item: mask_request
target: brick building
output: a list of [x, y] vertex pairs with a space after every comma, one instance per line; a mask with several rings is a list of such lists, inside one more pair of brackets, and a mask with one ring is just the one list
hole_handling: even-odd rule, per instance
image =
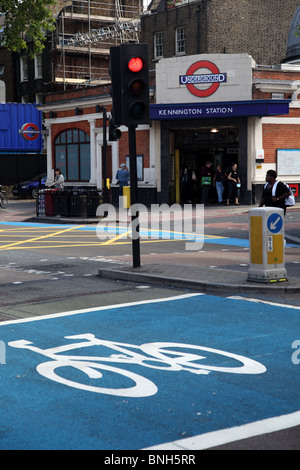
[[43, 53], [37, 54], [32, 58], [24, 51], [20, 54], [7, 51], [2, 37], [4, 16], [0, 16], [0, 80], [4, 80], [6, 87], [6, 102], [43, 103], [45, 94], [62, 90], [68, 90], [89, 83], [105, 83], [109, 78], [109, 48], [125, 41], [138, 41], [139, 17], [143, 8], [141, 0], [129, 0], [123, 3], [119, 0], [58, 0], [52, 9], [56, 27], [53, 32], [45, 31], [45, 46]]
[[[283, 64], [276, 67], [258, 66], [248, 54], [206, 54], [176, 58], [162, 59], [156, 66], [156, 89], [155, 100], [150, 107], [151, 125], [138, 126], [136, 134], [140, 173], [139, 177], [140, 203], [168, 203], [181, 202], [181, 172], [188, 163], [195, 169], [198, 181], [194, 189], [194, 201], [201, 202], [200, 171], [206, 160], [210, 160], [215, 168], [219, 162], [225, 170], [233, 161], [237, 163], [242, 183], [240, 202], [250, 204], [259, 202], [267, 168], [277, 169], [280, 178], [292, 185], [297, 197], [300, 180], [300, 102], [297, 97], [300, 90], [300, 69], [299, 65]], [[53, 168], [58, 166], [63, 170], [67, 185], [85, 185], [103, 188], [103, 179], [107, 177], [112, 181], [112, 193], [117, 190], [114, 179], [120, 164], [127, 161], [128, 151], [128, 138], [127, 127], [121, 126], [122, 136], [120, 141], [108, 142], [105, 176], [103, 172], [103, 105], [109, 114], [112, 105], [108, 85], [48, 95], [46, 104], [41, 109], [46, 114], [45, 125], [49, 129], [48, 146], [48, 181], [53, 180]], [[216, 195], [212, 187], [209, 198], [211, 202], [216, 201]]]
[[256, 63], [272, 65], [280, 63], [285, 57], [289, 32], [292, 20], [299, 4], [298, 0], [287, 0], [283, 3], [279, 0], [271, 0], [267, 2], [255, 0], [152, 0], [147, 12], [142, 16], [141, 41], [149, 44], [150, 56], [150, 61], [182, 55], [229, 53], [227, 54], [246, 53], [252, 56]]
[[[167, 8], [164, 2], [153, 2], [150, 13], [142, 17], [143, 40], [154, 45], [154, 55], [150, 57], [153, 61], [153, 103], [150, 110], [151, 124], [137, 127], [137, 152], [140, 164], [139, 187], [142, 194], [141, 202], [173, 203], [181, 201], [181, 172], [188, 163], [193, 167], [198, 177], [198, 182], [194, 189], [194, 200], [199, 203], [201, 195], [199, 184], [200, 169], [207, 159], [215, 166], [220, 163], [225, 170], [232, 161], [237, 162], [242, 184], [240, 199], [241, 203], [256, 204], [260, 198], [267, 169], [272, 168], [278, 171], [280, 179], [292, 184], [297, 198], [300, 181], [300, 102], [298, 98], [300, 79], [300, 39], [295, 39], [294, 30], [299, 23], [300, 11], [296, 2], [288, 1], [283, 12], [279, 1], [258, 2], [203, 0]], [[85, 184], [102, 188], [104, 176], [110, 178], [113, 183], [120, 164], [127, 161], [128, 147], [127, 127], [123, 126], [121, 139], [117, 142], [108, 142], [106, 172], [103, 174], [103, 124], [101, 106], [110, 111], [109, 85], [105, 85], [49, 95], [42, 109], [46, 117], [45, 124], [50, 132], [48, 139], [48, 180], [52, 179], [54, 166], [62, 167], [69, 185]], [[209, 201], [215, 201], [215, 192], [211, 190]], [[186, 35], [193, 31], [189, 41]]]

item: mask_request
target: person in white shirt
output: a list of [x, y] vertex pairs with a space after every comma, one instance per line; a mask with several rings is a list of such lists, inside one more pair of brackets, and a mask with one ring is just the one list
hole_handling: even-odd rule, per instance
[[54, 187], [57, 189], [63, 189], [64, 187], [64, 177], [61, 172], [60, 168], [55, 168], [55, 176], [54, 181], [50, 186], [50, 187]]

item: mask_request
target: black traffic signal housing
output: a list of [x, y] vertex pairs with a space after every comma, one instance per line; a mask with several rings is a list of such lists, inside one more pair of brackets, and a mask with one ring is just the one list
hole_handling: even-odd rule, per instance
[[[149, 124], [150, 120], [149, 105], [149, 89], [148, 44], [124, 43], [120, 47], [120, 59], [121, 67], [120, 67], [122, 87], [122, 124], [125, 124], [126, 126], [144, 124]], [[119, 124], [117, 118], [115, 123]]]
[[120, 129], [115, 124], [114, 119], [112, 116], [109, 121], [109, 141], [116, 141], [121, 138], [122, 133]]
[[123, 123], [122, 118], [122, 94], [121, 71], [120, 46], [114, 46], [110, 48], [110, 55], [109, 72], [111, 79], [111, 85], [110, 92], [112, 99], [112, 110], [111, 114], [113, 115], [114, 125], [120, 125]]

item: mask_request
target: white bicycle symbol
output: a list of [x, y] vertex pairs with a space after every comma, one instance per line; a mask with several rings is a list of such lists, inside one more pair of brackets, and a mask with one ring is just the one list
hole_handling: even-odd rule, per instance
[[[111, 366], [110, 363], [136, 365], [167, 371], [185, 371], [199, 375], [207, 375], [212, 371], [239, 374], [260, 374], [266, 371], [265, 366], [258, 362], [243, 356], [207, 347], [187, 344], [166, 342], [145, 343], [139, 346], [137, 345], [115, 342], [98, 339], [92, 334], [88, 333], [79, 335], [65, 336], [66, 339], [77, 340], [86, 340], [84, 341], [47, 349], [43, 349], [33, 346], [33, 343], [25, 340], [14, 341], [8, 343], [11, 347], [31, 350], [51, 359], [50, 361], [39, 364], [36, 368], [37, 372], [50, 380], [75, 388], [97, 393], [127, 397], [147, 397], [156, 394], [158, 390], [157, 386], [149, 379], [125, 369]], [[81, 383], [65, 378], [57, 374], [56, 370], [63, 367], [74, 368], [81, 371], [91, 379], [102, 379], [104, 374], [99, 371], [105, 371], [123, 376], [134, 382], [134, 386], [123, 388], [109, 388]], [[243, 364], [235, 367], [212, 366], [198, 363], [195, 361], [201, 361], [207, 357], [198, 353], [211, 353], [235, 360]], [[101, 346], [117, 352], [108, 356], [83, 356], [63, 355], [62, 353], [77, 349], [92, 346]], [[178, 349], [189, 350], [184, 352]]]

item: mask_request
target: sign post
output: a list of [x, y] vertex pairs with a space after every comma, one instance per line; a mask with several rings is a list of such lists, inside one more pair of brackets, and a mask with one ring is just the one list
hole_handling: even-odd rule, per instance
[[270, 283], [287, 281], [287, 273], [285, 268], [284, 255], [284, 210], [279, 208], [268, 207], [249, 209], [249, 233], [250, 261], [248, 273], [248, 281], [253, 281], [257, 282]]

